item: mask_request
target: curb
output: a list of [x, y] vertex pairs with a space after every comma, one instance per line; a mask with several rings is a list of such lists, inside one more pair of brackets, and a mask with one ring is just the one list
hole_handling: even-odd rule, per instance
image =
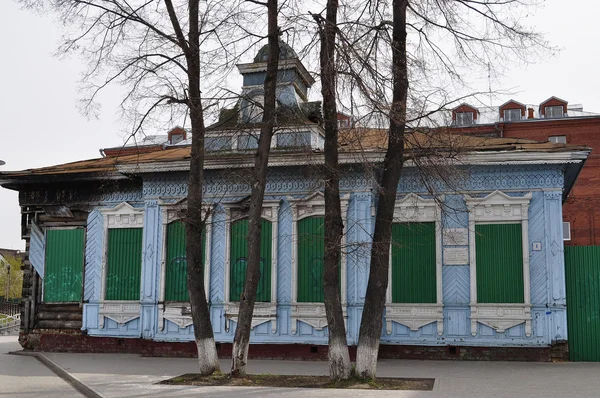
[[68, 372], [60, 366], [39, 352], [23, 351], [8, 352], [7, 354], [33, 357], [43, 364], [54, 373], [62, 379], [71, 385], [80, 393], [87, 398], [106, 398], [104, 395], [98, 392], [84, 383], [78, 378]]

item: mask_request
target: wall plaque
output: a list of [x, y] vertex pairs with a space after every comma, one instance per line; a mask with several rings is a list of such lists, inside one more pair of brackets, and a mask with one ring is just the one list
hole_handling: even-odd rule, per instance
[[465, 265], [469, 264], [469, 255], [468, 248], [443, 248], [444, 265]]
[[464, 246], [468, 245], [468, 228], [450, 228], [443, 230], [443, 237], [444, 245], [449, 245]]

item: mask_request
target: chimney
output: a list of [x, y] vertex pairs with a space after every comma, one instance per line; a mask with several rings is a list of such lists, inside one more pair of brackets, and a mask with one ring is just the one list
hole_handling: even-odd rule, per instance
[[533, 119], [534, 117], [534, 109], [532, 108], [528, 108], [528, 119]]

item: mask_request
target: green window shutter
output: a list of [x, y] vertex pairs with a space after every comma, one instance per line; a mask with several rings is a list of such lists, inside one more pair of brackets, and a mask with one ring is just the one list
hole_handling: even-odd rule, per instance
[[46, 232], [46, 244], [44, 286], [44, 301], [49, 303], [52, 302], [78, 302], [81, 300], [83, 267], [84, 261], [84, 228], [78, 228], [76, 229], [48, 229]]
[[[175, 221], [167, 225], [167, 244], [165, 286], [165, 301], [189, 302], [189, 294], [187, 284], [187, 264], [186, 241], [186, 227], [184, 221]], [[206, 250], [206, 229], [202, 234], [202, 242], [203, 266], [207, 257]]]
[[105, 296], [105, 300], [140, 300], [140, 294], [141, 267], [142, 259], [142, 228], [112, 228], [108, 230], [107, 255], [107, 266]]
[[437, 303], [436, 273], [436, 238], [435, 223], [431, 222], [425, 223], [397, 223], [392, 225], [392, 283], [392, 303]]
[[309, 217], [298, 221], [297, 227], [298, 239], [298, 256], [297, 260], [298, 270], [298, 287], [297, 302], [311, 302], [320, 303], [324, 301], [323, 278], [324, 254], [324, 217]]
[[476, 256], [477, 302], [482, 303], [524, 303], [522, 228], [522, 224], [480, 224], [475, 226]]
[[[230, 296], [229, 298], [231, 302], [238, 302], [243, 291], [244, 287], [247, 264], [247, 245], [248, 223], [248, 219], [242, 219], [236, 221], [231, 224], [230, 246]], [[271, 301], [272, 235], [272, 223], [262, 218], [261, 235], [261, 250], [260, 277], [257, 292], [256, 302], [269, 302]]]

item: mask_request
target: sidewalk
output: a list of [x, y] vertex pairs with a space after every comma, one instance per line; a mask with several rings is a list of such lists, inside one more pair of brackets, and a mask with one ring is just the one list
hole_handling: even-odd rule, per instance
[[13, 397], [30, 397], [61, 398], [80, 397], [81, 395], [70, 385], [57, 376], [50, 370], [36, 359], [32, 357], [9, 355], [8, 352], [21, 350], [21, 346], [17, 343], [17, 336], [0, 336], [0, 396]]
[[[45, 357], [102, 396], [109, 397], [274, 397], [283, 395], [287, 397], [410, 397], [511, 397], [520, 396], [529, 398], [566, 397], [600, 397], [600, 363], [548, 363], [382, 360], [378, 366], [378, 377], [420, 377], [435, 378], [434, 390], [430, 392], [404, 391], [380, 391], [317, 389], [220, 387], [192, 387], [155, 385], [159, 381], [182, 374], [197, 372], [197, 360], [187, 358], [148, 358], [130, 354], [90, 354], [42, 353]], [[0, 354], [0, 395], [30, 397], [75, 397], [80, 396], [70, 385], [59, 378], [33, 357]], [[328, 375], [327, 362], [250, 360], [249, 373], [276, 374]], [[1, 337], [0, 342], [0, 353], [21, 349], [14, 337]], [[223, 371], [229, 370], [230, 360], [221, 360]]]
[[[544, 397], [600, 397], [600, 363], [543, 363], [387, 360], [380, 361], [377, 374], [382, 377], [429, 377], [437, 379], [433, 392], [400, 391], [324, 390], [309, 389], [216, 387], [177, 387], [152, 384], [158, 381], [186, 373], [197, 372], [196, 359], [160, 358], [146, 358], [128, 354], [79, 354], [45, 353], [48, 358], [106, 397], [223, 397], [233, 396], [256, 397], [284, 395], [288, 397], [346, 397], [505, 397], [524, 396], [529, 398]], [[279, 361], [257, 360], [249, 362], [249, 373], [326, 375], [328, 371], [327, 362]], [[230, 365], [229, 360], [221, 360], [222, 369], [227, 370]]]

